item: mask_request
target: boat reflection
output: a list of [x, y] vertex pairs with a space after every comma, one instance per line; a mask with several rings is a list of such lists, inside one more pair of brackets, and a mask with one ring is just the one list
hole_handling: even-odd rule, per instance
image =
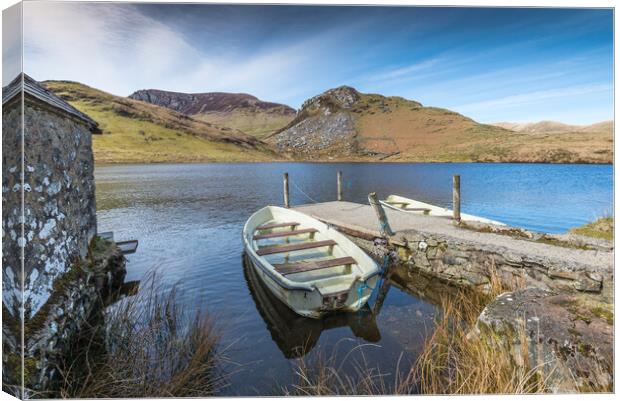
[[369, 342], [376, 343], [382, 338], [376, 323], [375, 317], [367, 305], [355, 313], [345, 313], [329, 315], [319, 319], [313, 319], [300, 316], [294, 312], [272, 294], [260, 279], [251, 265], [248, 257], [244, 254], [243, 261], [245, 278], [250, 292], [258, 311], [262, 317], [273, 339], [285, 357], [288, 359], [301, 357], [310, 351], [317, 343], [323, 331], [336, 328], [348, 326], [355, 336]]

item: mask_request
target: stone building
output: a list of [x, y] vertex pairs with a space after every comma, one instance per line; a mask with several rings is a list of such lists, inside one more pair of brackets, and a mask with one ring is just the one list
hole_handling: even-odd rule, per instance
[[[3, 324], [3, 343], [6, 351], [3, 360], [3, 376], [6, 390], [8, 382], [20, 387], [20, 364], [24, 369], [24, 387], [39, 391], [46, 388], [54, 374], [51, 356], [59, 352], [88, 316], [96, 302], [97, 289], [91, 276], [81, 267], [93, 262], [93, 239], [97, 232], [92, 134], [98, 132], [97, 123], [43, 87], [27, 75], [21, 74], [3, 89], [3, 142], [2, 202], [3, 206], [2, 232], [3, 254], [3, 315], [7, 323]], [[123, 258], [114, 245], [102, 264], [104, 269], [124, 269]], [[21, 322], [23, 318], [24, 341], [21, 345]], [[23, 344], [23, 356], [19, 351]]]

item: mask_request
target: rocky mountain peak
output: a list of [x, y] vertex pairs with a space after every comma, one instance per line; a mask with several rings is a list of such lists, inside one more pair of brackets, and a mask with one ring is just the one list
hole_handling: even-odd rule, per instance
[[302, 110], [314, 111], [317, 110], [323, 110], [329, 112], [333, 112], [342, 109], [350, 109], [360, 98], [360, 93], [354, 88], [347, 86], [341, 86], [336, 88], [330, 89], [320, 94], [305, 101], [302, 105]]
[[206, 93], [183, 93], [166, 91], [154, 89], [139, 90], [130, 95], [129, 98], [143, 101], [172, 109], [179, 112], [190, 115], [208, 112], [229, 112], [235, 110], [246, 110], [252, 112], [262, 111], [265, 112], [273, 112], [291, 116], [295, 114], [295, 110], [286, 105], [270, 102], [263, 101], [254, 96], [243, 93], [210, 92]]

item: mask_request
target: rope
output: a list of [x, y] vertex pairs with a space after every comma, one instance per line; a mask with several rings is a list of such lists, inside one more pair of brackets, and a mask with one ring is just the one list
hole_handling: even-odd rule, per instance
[[377, 288], [381, 287], [384, 277], [385, 272], [390, 263], [390, 253], [384, 255], [383, 260], [381, 267], [381, 274], [379, 279], [374, 287], [368, 286], [367, 282], [363, 282], [357, 289], [357, 294], [358, 298], [357, 302], [358, 306], [358, 309], [362, 307], [361, 302], [363, 295], [363, 291], [366, 289], [371, 289], [372, 292]]
[[304, 192], [301, 188], [297, 186], [293, 180], [289, 181], [293, 186], [295, 188], [302, 194], [312, 202], [315, 203], [319, 203], [318, 201], [314, 199]]
[[358, 309], [361, 308], [362, 304], [361, 305], [363, 295], [363, 291], [366, 289], [371, 288], [371, 291], [374, 291], [374, 288], [372, 288], [369, 286], [368, 286], [366, 282], [363, 282], [357, 289], [357, 294], [358, 298], [357, 303], [357, 307]]

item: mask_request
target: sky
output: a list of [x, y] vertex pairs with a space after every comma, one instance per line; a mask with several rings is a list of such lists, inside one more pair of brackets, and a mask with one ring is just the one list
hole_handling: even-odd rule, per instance
[[[432, 106], [448, 108], [484, 123], [504, 121], [519, 122], [554, 120], [572, 124], [588, 124], [613, 118], [613, 15], [611, 9], [407, 7], [251, 6], [184, 4], [141, 4], [24, 2], [24, 71], [37, 80], [59, 79], [78, 81], [117, 95], [126, 96], [139, 89], [153, 88], [183, 92], [204, 92], [217, 91], [250, 93], [264, 100], [284, 103], [297, 108], [308, 98], [339, 85], [350, 85], [363, 92], [402, 96]], [[3, 74], [3, 86], [10, 79]], [[5, 51], [3, 59], [11, 58]]]

